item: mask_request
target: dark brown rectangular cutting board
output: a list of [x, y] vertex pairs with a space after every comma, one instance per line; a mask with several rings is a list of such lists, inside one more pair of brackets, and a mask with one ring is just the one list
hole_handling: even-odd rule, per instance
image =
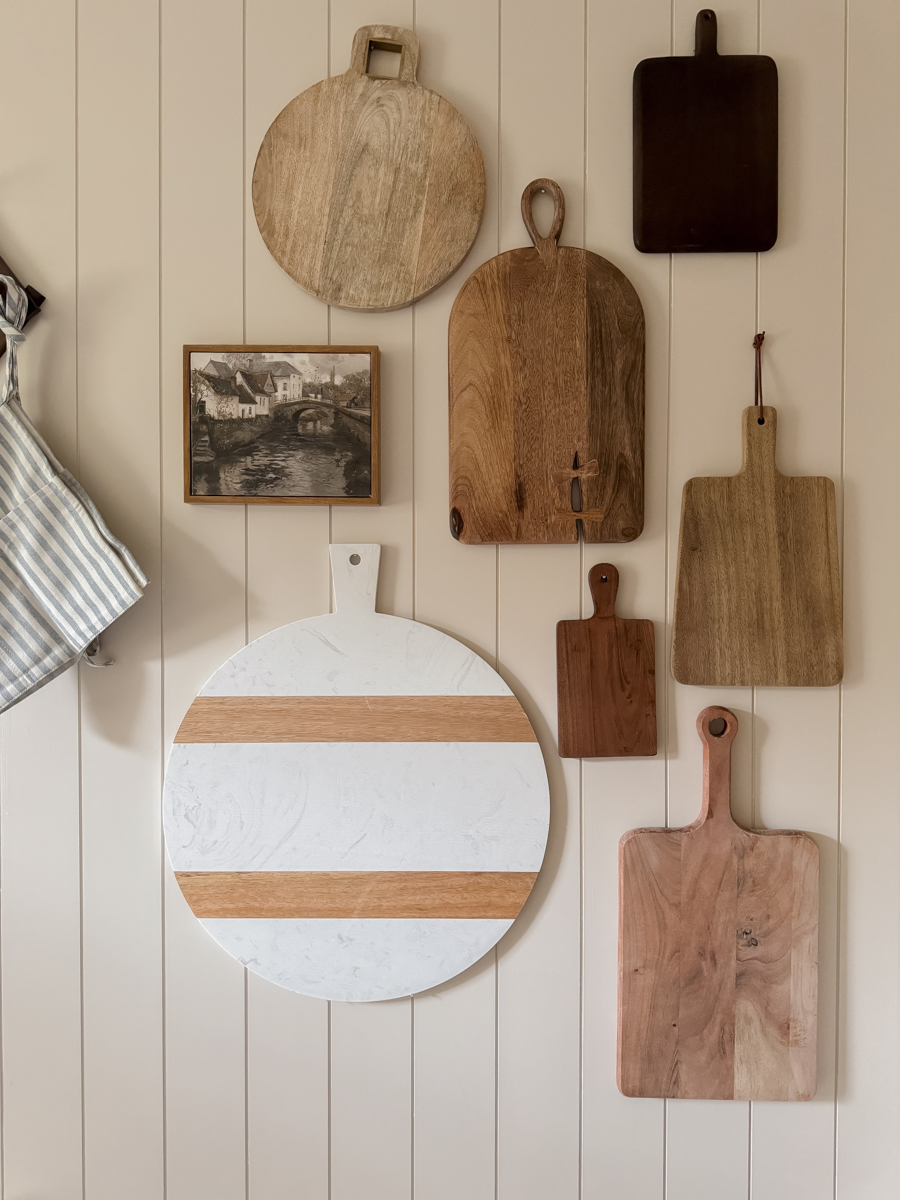
[[[449, 336], [451, 530], [464, 543], [560, 543], [577, 541], [579, 520], [587, 542], [631, 541], [643, 528], [644, 418], [644, 320], [641, 304], [629, 280], [609, 262], [585, 250], [557, 245], [564, 217], [564, 196], [556, 183], [537, 179], [526, 188], [522, 201], [523, 218], [535, 245], [493, 257], [472, 275], [459, 293], [451, 314]], [[533, 196], [542, 190], [552, 193], [555, 203], [554, 223], [547, 238], [536, 233], [531, 210]], [[573, 502], [574, 479], [580, 488], [580, 512]]]
[[[818, 848], [811, 838], [798, 831], [749, 831], [734, 823], [730, 811], [730, 755], [738, 721], [729, 710], [712, 706], [701, 713], [696, 725], [704, 744], [704, 798], [699, 819], [686, 828], [633, 829], [620, 840], [618, 1087], [627, 1096], [706, 1099], [807, 1100], [815, 1093], [816, 1081], [818, 894]], [[716, 738], [709, 726], [718, 719], [724, 731]]]
[[644, 60], [635, 68], [633, 85], [634, 123], [634, 242], [643, 252], [765, 251], [774, 244], [777, 234], [778, 151], [778, 82], [775, 61], [764, 55], [718, 55], [716, 12], [707, 8], [696, 15], [695, 56], [668, 56]]
[[558, 744], [560, 756], [570, 758], [656, 755], [657, 749], [654, 631], [651, 620], [625, 620], [614, 615], [619, 576], [613, 564], [601, 563], [591, 569], [588, 580], [596, 611], [586, 620], [560, 621], [557, 626]]
[[838, 554], [834, 484], [826, 477], [785, 477], [775, 465], [777, 415], [774, 407], [748, 407], [743, 414], [743, 464], [740, 473], [732, 477], [690, 479], [684, 488], [675, 595], [672, 659], [673, 676], [681, 683], [726, 686], [828, 686], [840, 682], [843, 673], [841, 584]]

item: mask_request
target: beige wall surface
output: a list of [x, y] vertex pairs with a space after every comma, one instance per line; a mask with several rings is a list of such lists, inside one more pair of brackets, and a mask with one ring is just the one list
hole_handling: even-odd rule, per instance
[[[72, 670], [0, 719], [0, 986], [2, 990], [2, 1195], [5, 1200], [493, 1200], [887, 1200], [900, 1194], [900, 923], [898, 453], [900, 6], [890, 0], [722, 0], [717, 9], [722, 53], [770, 53], [779, 64], [781, 193], [779, 242], [766, 255], [641, 256], [631, 241], [631, 73], [640, 58], [692, 51], [695, 5], [676, 0], [144, 0], [0, 0], [3, 119], [0, 161], [0, 253], [48, 298], [20, 356], [24, 405], [153, 579], [146, 597], [103, 638], [114, 668]], [[544, 747], [552, 788], [552, 828], [545, 868], [522, 916], [498, 948], [460, 978], [414, 999], [356, 1006], [296, 997], [245, 971], [210, 940], [188, 910], [167, 867], [160, 831], [160, 782], [173, 732], [204, 679], [244, 643], [283, 623], [329, 610], [328, 542], [378, 541], [383, 547], [379, 608], [446, 629], [496, 665], [524, 703]], [[808, 1104], [627, 1100], [615, 1087], [617, 840], [631, 826], [687, 823], [698, 813], [701, 761], [693, 720], [707, 703], [726, 703], [742, 721], [735, 762], [736, 814], [747, 823], [810, 830], [821, 848], [819, 1092]], [[638, 541], [625, 546], [463, 547], [448, 535], [446, 334], [451, 301], [475, 265], [525, 241], [518, 197], [534, 176], [558, 179], [569, 206], [564, 239], [610, 257], [634, 281], [647, 315], [647, 525]], [[299, 91], [347, 66], [353, 30], [372, 21], [416, 27], [422, 42], [419, 80], [449, 98], [474, 126], [487, 162], [488, 210], [469, 259], [444, 286], [409, 310], [371, 315], [330, 310], [301, 291], [270, 258], [256, 228], [248, 189], [256, 150], [273, 116]], [[752, 335], [766, 329], [766, 400], [778, 407], [781, 470], [831, 476], [837, 485], [844, 574], [846, 679], [823, 691], [678, 687], [666, 669], [681, 488], [688, 477], [737, 469], [741, 409], [752, 400]], [[182, 500], [181, 348], [184, 343], [378, 343], [383, 353], [383, 504], [379, 509], [186, 506]], [[621, 570], [620, 613], [656, 621], [661, 750], [654, 760], [560, 761], [555, 752], [555, 623], [588, 612], [587, 570], [607, 557]]]

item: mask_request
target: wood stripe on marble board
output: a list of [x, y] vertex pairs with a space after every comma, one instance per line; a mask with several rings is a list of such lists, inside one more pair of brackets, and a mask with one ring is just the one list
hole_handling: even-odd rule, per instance
[[344, 742], [534, 742], [537, 738], [515, 696], [316, 696], [310, 697], [228, 696], [195, 698], [173, 741], [177, 743]]
[[472, 919], [513, 919], [518, 915], [534, 884], [538, 872], [410, 871], [208, 872], [175, 872], [185, 898], [197, 917], [227, 919], [254, 918], [313, 919], [317, 918]]

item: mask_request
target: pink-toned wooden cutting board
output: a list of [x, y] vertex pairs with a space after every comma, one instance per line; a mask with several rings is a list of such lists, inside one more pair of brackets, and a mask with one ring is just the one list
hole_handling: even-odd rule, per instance
[[699, 819], [685, 828], [632, 829], [620, 841], [618, 1086], [627, 1096], [751, 1100], [806, 1100], [815, 1093], [816, 1050], [818, 895], [818, 847], [808, 835], [795, 831], [753, 831], [742, 828], [732, 818], [730, 808], [731, 744], [739, 728], [735, 715], [725, 708], [707, 707], [696, 724], [704, 747], [703, 798]]

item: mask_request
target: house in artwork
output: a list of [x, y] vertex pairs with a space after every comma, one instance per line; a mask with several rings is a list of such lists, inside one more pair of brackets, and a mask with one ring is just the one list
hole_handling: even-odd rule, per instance
[[207, 365], [203, 368], [203, 374], [211, 378], [230, 379], [234, 373], [234, 369], [226, 363], [220, 360], [210, 360]]
[[271, 361], [265, 359], [261, 356], [254, 356], [250, 362], [250, 370], [259, 373], [266, 372], [271, 378], [274, 387], [273, 404], [282, 403], [303, 398], [303, 378], [298, 368], [284, 360]]
[[240, 418], [270, 416], [270, 404], [277, 391], [270, 372], [252, 372], [248, 370], [239, 369], [235, 373], [233, 381], [238, 401], [238, 410]]
[[192, 401], [192, 417], [206, 416], [216, 419], [236, 419], [240, 416], [238, 391], [233, 379], [220, 377], [216, 372], [211, 373], [206, 369], [193, 373]]

